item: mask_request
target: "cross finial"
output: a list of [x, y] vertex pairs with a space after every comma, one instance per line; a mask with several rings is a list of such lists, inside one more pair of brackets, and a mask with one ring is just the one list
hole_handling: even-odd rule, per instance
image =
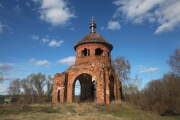
[[92, 23], [95, 23], [94, 16], [92, 16]]
[[93, 22], [89, 24], [89, 27], [91, 31], [89, 32], [94, 33], [96, 32], [95, 28], [96, 30], [96, 25], [93, 15], [92, 17], [92, 21], [90, 22]]

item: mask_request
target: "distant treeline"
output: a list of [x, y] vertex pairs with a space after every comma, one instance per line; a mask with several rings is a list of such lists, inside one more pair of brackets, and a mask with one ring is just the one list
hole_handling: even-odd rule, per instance
[[133, 104], [140, 107], [141, 109], [149, 111], [153, 111], [162, 115], [164, 115], [168, 114], [173, 115], [180, 114], [180, 49], [177, 49], [172, 56], [171, 55], [169, 60], [168, 61], [169, 66], [170, 64], [171, 70], [171, 71], [163, 76], [161, 79], [155, 80], [150, 81], [145, 87], [144, 89], [140, 90], [136, 89], [138, 88], [136, 85], [132, 86], [132, 85], [127, 88], [127, 85], [124, 93], [124, 99], [125, 101]]
[[163, 78], [158, 80], [154, 80], [148, 83], [148, 85], [142, 90], [140, 90], [134, 89], [134, 91], [130, 93], [127, 92], [125, 95], [125, 101], [133, 104], [139, 106], [142, 110], [153, 111], [162, 115], [165, 114], [179, 114], [180, 112], [180, 76], [178, 76], [174, 74], [168, 73], [170, 74], [166, 74]]
[[26, 103], [30, 104], [35, 103], [40, 103], [51, 102], [53, 87], [53, 81], [51, 76], [47, 76], [43, 74], [39, 73], [35, 74], [32, 74], [26, 77], [27, 78], [20, 79], [16, 79], [11, 82], [8, 91], [9, 95], [14, 96], [15, 99], [16, 97], [16, 102], [19, 103]]
[[51, 98], [50, 100], [47, 96], [44, 95], [40, 97], [41, 96], [33, 95], [0, 95], [0, 104], [32, 104], [36, 103], [40, 104], [43, 103], [47, 103], [51, 102]]

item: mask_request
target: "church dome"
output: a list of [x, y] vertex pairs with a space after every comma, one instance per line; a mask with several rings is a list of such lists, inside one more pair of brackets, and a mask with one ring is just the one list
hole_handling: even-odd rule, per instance
[[113, 47], [112, 44], [108, 43], [102, 36], [95, 32], [92, 32], [90, 33], [83, 38], [83, 39], [79, 41], [75, 44], [74, 48], [76, 51], [76, 49], [79, 45], [91, 43], [99, 44], [103, 44], [107, 46], [111, 51]]
[[113, 49], [113, 48], [112, 44], [108, 43], [103, 37], [96, 33], [96, 24], [93, 17], [92, 18], [92, 22], [93, 23], [89, 24], [90, 33], [83, 38], [83, 39], [79, 41], [75, 44], [74, 48], [76, 51], [76, 49], [79, 45], [91, 43], [98, 44], [102, 44], [106, 46], [111, 50]]

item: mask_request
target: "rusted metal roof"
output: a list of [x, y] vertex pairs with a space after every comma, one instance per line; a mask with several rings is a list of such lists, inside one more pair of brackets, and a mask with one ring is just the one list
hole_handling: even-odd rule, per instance
[[79, 41], [75, 44], [74, 48], [76, 51], [76, 49], [79, 45], [91, 43], [98, 44], [103, 44], [107, 46], [107, 48], [108, 46], [111, 51], [113, 48], [112, 44], [108, 43], [102, 36], [97, 33], [93, 32], [90, 33], [83, 38], [83, 39]]

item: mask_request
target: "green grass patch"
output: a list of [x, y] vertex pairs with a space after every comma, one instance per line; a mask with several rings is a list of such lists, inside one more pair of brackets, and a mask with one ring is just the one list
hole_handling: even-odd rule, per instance
[[172, 117], [171, 116], [167, 117], [162, 117], [156, 114], [149, 112], [145, 112], [141, 110], [134, 106], [125, 103], [121, 104], [100, 105], [87, 103], [82, 103], [84, 104], [58, 104], [54, 105], [50, 104], [44, 104], [24, 105], [0, 105], [0, 120], [180, 120], [180, 116]]

